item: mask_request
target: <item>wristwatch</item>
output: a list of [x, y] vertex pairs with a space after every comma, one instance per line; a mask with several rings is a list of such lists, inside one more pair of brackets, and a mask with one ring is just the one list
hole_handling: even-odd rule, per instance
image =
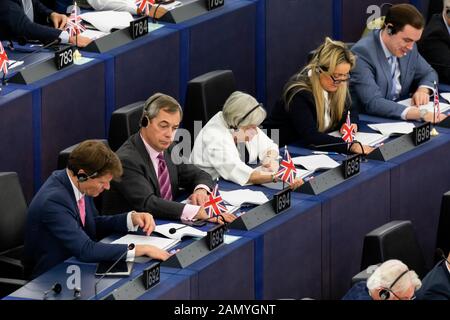
[[423, 120], [424, 120], [425, 115], [429, 112], [425, 109], [419, 109], [420, 115], [420, 119]]

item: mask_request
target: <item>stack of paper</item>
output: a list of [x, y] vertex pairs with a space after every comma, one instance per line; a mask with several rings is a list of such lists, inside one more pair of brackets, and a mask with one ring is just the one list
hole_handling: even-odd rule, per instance
[[390, 122], [392, 123], [388, 123], [368, 124], [368, 125], [372, 130], [378, 131], [384, 136], [389, 136], [395, 134], [408, 134], [413, 131], [414, 127], [415, 127], [413, 123], [405, 122]]
[[111, 243], [120, 244], [127, 244], [127, 245], [132, 243], [136, 245], [152, 245], [164, 250], [169, 249], [177, 244], [181, 240], [177, 239], [169, 239], [160, 237], [127, 234]]
[[255, 191], [248, 189], [238, 189], [240, 190], [226, 191], [220, 191], [223, 200], [233, 206], [241, 207], [244, 204], [254, 204], [259, 205], [265, 203], [269, 200], [263, 192], [259, 191]]
[[132, 16], [129, 12], [109, 11], [97, 11], [93, 12], [89, 12], [81, 14], [80, 17], [85, 21], [91, 24], [100, 31], [108, 33], [113, 29], [123, 29], [130, 26], [130, 22], [134, 20]]
[[441, 96], [448, 102], [450, 102], [450, 92], [446, 92], [444, 93], [440, 93]]
[[181, 240], [181, 238], [185, 236], [198, 237], [202, 237], [206, 236], [206, 232], [205, 232], [184, 224], [174, 223], [169, 223], [167, 224], [157, 225], [154, 231], [167, 237], [168, 238]]
[[334, 168], [339, 166], [340, 164], [328, 156], [326, 155], [312, 155], [310, 156], [301, 156], [292, 158], [293, 161], [295, 165], [299, 165], [312, 172], [317, 170]]
[[[429, 112], [434, 112], [434, 105], [432, 101], [431, 100], [428, 104], [420, 106], [419, 109], [424, 109], [428, 111]], [[440, 108], [440, 112], [442, 113], [445, 112], [450, 109], [450, 105], [445, 103], [440, 102], [442, 103], [439, 104]], [[408, 107], [412, 105], [412, 100], [410, 99], [404, 99], [406, 100], [399, 101], [397, 102], [403, 105]]]
[[[361, 144], [365, 145], [374, 146], [387, 139], [388, 137], [381, 134], [364, 132], [357, 132], [355, 136], [355, 140], [359, 141]], [[335, 137], [340, 137], [342, 136], [339, 131], [334, 131], [328, 134]]]

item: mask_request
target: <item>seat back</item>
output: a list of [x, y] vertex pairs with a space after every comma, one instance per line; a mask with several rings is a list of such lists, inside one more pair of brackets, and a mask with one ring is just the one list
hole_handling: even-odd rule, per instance
[[[450, 251], [450, 232], [449, 234], [450, 226], [450, 190], [448, 192], [444, 194], [442, 199], [440, 216], [439, 220], [438, 229], [437, 235], [436, 248], [440, 248], [444, 253], [446, 257]], [[439, 254], [436, 258], [437, 260], [441, 260], [442, 258]]]
[[420, 247], [415, 235], [411, 221], [392, 221], [366, 234], [364, 241], [361, 266], [361, 270], [365, 269], [369, 266], [392, 259], [397, 259], [406, 264], [409, 268], [413, 270], [422, 278], [426, 274], [427, 270], [424, 258]]
[[191, 134], [192, 142], [195, 140], [194, 131], [194, 121], [202, 121], [202, 126], [214, 116], [217, 112], [221, 111], [224, 104], [228, 97], [236, 90], [236, 86], [234, 76], [232, 70], [217, 70], [202, 75], [190, 80], [187, 86], [186, 97], [186, 101], [184, 109], [183, 124], [183, 128], [187, 129]]
[[140, 127], [140, 121], [145, 103], [145, 101], [139, 101], [132, 104], [127, 105], [118, 109], [113, 112], [111, 117], [108, 138], [109, 145], [112, 150], [115, 151], [120, 148], [120, 147], [130, 136], [138, 131]]
[[4, 253], [18, 247], [22, 246], [24, 242], [24, 231], [26, 219], [27, 205], [22, 190], [17, 173], [13, 172], [1, 172], [0, 175], [0, 254]]

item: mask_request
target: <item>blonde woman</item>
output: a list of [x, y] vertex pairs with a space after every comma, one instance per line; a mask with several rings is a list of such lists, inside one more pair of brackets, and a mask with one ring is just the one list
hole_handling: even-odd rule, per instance
[[[280, 129], [280, 145], [293, 144], [299, 144], [309, 148], [320, 145], [344, 142], [341, 138], [330, 136], [329, 132], [341, 129], [346, 120], [347, 113], [350, 109], [351, 103], [348, 89], [349, 73], [355, 64], [355, 57], [344, 43], [326, 38], [324, 43], [319, 47], [308, 65], [290, 79], [284, 88], [282, 98], [273, 109], [271, 114], [264, 124], [265, 128]], [[362, 153], [361, 147], [357, 144], [353, 144], [347, 151], [347, 145], [331, 146], [327, 148], [321, 148], [321, 150], [331, 150], [344, 153], [348, 151], [355, 153]], [[351, 110], [352, 127], [357, 131], [357, 115], [356, 110]], [[365, 154], [372, 152], [372, 148], [368, 146], [363, 146]]]

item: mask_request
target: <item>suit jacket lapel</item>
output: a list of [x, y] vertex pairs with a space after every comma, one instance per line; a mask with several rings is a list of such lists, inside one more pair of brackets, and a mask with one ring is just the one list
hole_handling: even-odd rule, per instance
[[386, 95], [389, 96], [393, 84], [391, 80], [391, 71], [390, 69], [391, 67], [388, 60], [387, 60], [380, 42], [380, 32], [382, 31], [378, 31], [373, 33], [373, 35], [375, 39], [374, 40], [376, 47], [377, 60], [379, 61], [382, 68], [384, 74], [387, 80], [387, 90]]
[[146, 170], [151, 182], [154, 186], [157, 191], [158, 196], [160, 196], [159, 182], [157, 178], [157, 175], [149, 155], [142, 140], [139, 132], [134, 135], [133, 140], [135, 146], [138, 152], [144, 161]]
[[[62, 170], [58, 173], [59, 177], [59, 179], [66, 189], [66, 190], [69, 194], [74, 210], [75, 217], [81, 227], [84, 228], [82, 224], [80, 215], [77, 202], [75, 198], [75, 196], [72, 185], [67, 175], [66, 170]], [[87, 223], [88, 215], [87, 205], [86, 206], [86, 218], [85, 223]], [[84, 202], [87, 204], [87, 200]]]

